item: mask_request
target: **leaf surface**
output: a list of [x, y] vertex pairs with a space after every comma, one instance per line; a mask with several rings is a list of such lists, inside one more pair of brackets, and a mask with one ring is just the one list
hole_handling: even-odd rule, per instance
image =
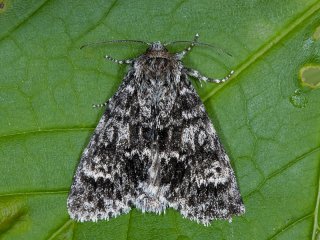
[[[299, 70], [306, 65], [320, 66], [320, 42], [319, 38], [320, 14], [320, 1], [225, 1], [221, 0], [181, 1], [66, 1], [41, 1], [1, 0], [0, 5], [0, 168], [0, 239], [165, 239], [170, 240], [211, 239], [319, 239], [320, 163], [320, 89], [302, 87], [299, 78]], [[78, 49], [83, 43], [117, 39], [139, 39], [147, 41], [192, 40], [195, 33], [199, 33], [201, 41], [217, 45], [231, 53], [232, 58], [218, 50], [200, 47], [194, 49], [185, 59], [185, 65], [194, 68], [211, 77], [224, 77], [232, 68], [236, 73], [228, 83], [220, 85], [193, 82], [197, 89], [231, 159], [246, 207], [246, 215], [235, 217], [231, 223], [224, 221], [214, 221], [209, 228], [182, 218], [179, 213], [170, 209], [163, 215], [143, 214], [138, 209], [109, 221], [94, 223], [77, 223], [69, 219], [66, 208], [66, 199], [78, 161], [103, 111], [90, 108], [92, 103], [102, 103], [114, 94], [126, 72], [125, 68], [104, 60], [103, 55], [108, 54], [120, 59], [136, 57], [144, 51], [144, 47], [139, 45], [109, 45]]]

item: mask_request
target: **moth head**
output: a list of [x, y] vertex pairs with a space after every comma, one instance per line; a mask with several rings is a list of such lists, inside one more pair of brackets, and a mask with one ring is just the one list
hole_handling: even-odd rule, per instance
[[166, 51], [166, 52], [168, 51], [163, 44], [159, 41], [151, 43], [149, 48], [148, 48], [147, 52], [156, 51]]

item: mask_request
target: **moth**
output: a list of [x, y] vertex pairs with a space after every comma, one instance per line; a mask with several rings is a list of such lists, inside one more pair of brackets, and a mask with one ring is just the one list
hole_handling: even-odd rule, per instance
[[134, 207], [144, 212], [162, 213], [169, 207], [176, 209], [186, 218], [208, 226], [213, 219], [231, 219], [233, 215], [242, 215], [245, 210], [229, 158], [224, 149], [199, 97], [188, 78], [190, 76], [199, 80], [216, 83], [222, 83], [229, 79], [232, 73], [222, 79], [216, 79], [205, 77], [197, 71], [183, 65], [182, 58], [199, 42], [197, 33], [194, 39], [186, 49], [177, 53], [171, 53], [166, 48], [167, 44], [159, 42], [147, 43], [139, 41], [148, 45], [146, 52], [134, 59], [118, 60], [106, 55], [106, 59], [122, 64], [127, 64], [131, 66], [122, 83], [113, 97], [104, 104], [95, 105], [107, 107], [83, 153], [75, 174], [67, 202], [68, 211], [71, 218], [80, 221], [94, 221], [113, 218], [121, 214], [127, 213]]

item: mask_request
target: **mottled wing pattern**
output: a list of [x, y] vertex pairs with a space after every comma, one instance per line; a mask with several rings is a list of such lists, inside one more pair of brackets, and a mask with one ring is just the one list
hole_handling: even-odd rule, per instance
[[159, 167], [160, 175], [160, 185], [166, 190], [163, 194], [169, 206], [178, 209], [184, 217], [195, 220], [204, 224], [208, 225], [211, 220], [219, 218], [226, 219], [231, 219], [231, 215], [239, 215], [244, 212], [244, 208], [235, 177], [234, 173], [231, 167], [229, 159], [223, 148], [203, 105], [198, 95], [189, 81], [185, 73], [182, 72], [175, 101], [171, 111], [171, 118], [170, 123], [158, 129], [159, 142], [167, 143], [159, 153], [161, 166]]
[[96, 221], [100, 219], [108, 219], [129, 211], [134, 203], [136, 196], [136, 189], [141, 181], [147, 177], [148, 161], [140, 150], [142, 147], [147, 148], [149, 143], [139, 139], [139, 130], [140, 122], [139, 105], [137, 93], [136, 84], [132, 79], [134, 79], [134, 71], [130, 70], [115, 95], [109, 100], [107, 108], [82, 156], [73, 181], [69, 195], [67, 204], [69, 213], [72, 218], [81, 221]]
[[207, 225], [215, 218], [231, 219], [231, 215], [238, 215], [244, 212], [244, 208], [231, 165], [200, 99], [188, 79], [182, 63], [173, 57], [151, 57], [142, 54], [134, 63], [115, 95], [110, 99], [106, 110], [81, 158], [68, 199], [68, 210], [71, 217], [80, 221], [96, 221], [100, 219], [108, 219], [129, 211], [133, 205], [144, 211], [162, 213], [168, 206], [179, 210], [183, 216]]

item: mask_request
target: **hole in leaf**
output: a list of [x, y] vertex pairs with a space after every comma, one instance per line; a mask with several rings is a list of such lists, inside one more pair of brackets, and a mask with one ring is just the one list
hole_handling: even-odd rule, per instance
[[313, 34], [313, 36], [312, 36], [314, 40], [319, 40], [320, 38], [320, 26], [318, 26]]
[[320, 66], [319, 66], [313, 65], [315, 66], [306, 66], [300, 69], [300, 77], [303, 84], [311, 88], [319, 88], [320, 86]]

